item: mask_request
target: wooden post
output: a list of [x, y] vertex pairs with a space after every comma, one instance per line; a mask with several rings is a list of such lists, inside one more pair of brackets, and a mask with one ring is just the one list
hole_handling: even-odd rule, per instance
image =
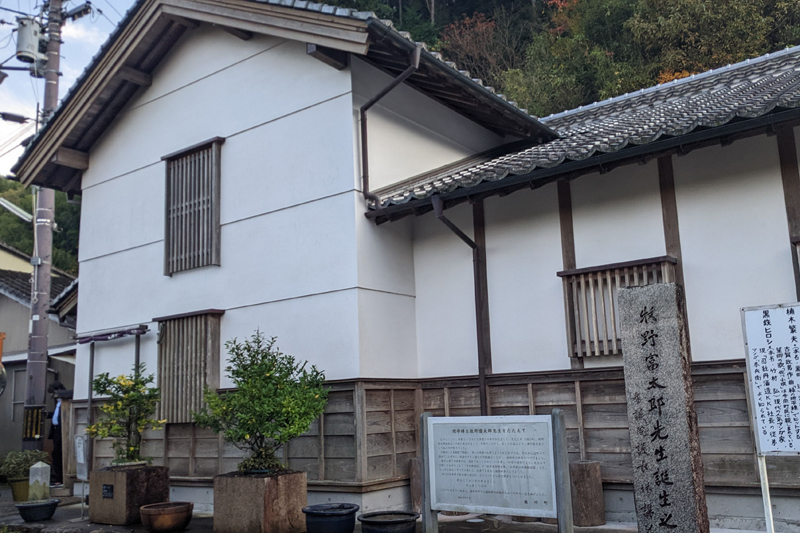
[[566, 436], [566, 426], [564, 412], [561, 408], [553, 408], [552, 413], [556, 487], [556, 498], [558, 521], [558, 533], [574, 533], [573, 516], [568, 455]]
[[474, 241], [476, 245], [473, 251], [475, 299], [479, 374], [479, 388], [481, 415], [486, 417], [489, 413], [486, 383], [486, 376], [492, 374], [492, 363], [491, 342], [488, 295], [488, 284], [486, 250], [485, 225], [484, 207], [483, 200], [473, 203], [473, 219]]
[[433, 459], [431, 455], [431, 451], [428, 445], [428, 434], [427, 421], [432, 415], [426, 412], [421, 415], [420, 422], [421, 439], [423, 452], [422, 465], [424, 483], [422, 508], [423, 533], [438, 533], [438, 512], [430, 508], [432, 500], [431, 490], [430, 467], [430, 463]]

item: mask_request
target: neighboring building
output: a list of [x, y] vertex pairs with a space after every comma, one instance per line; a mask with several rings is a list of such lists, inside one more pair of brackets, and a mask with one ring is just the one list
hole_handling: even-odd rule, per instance
[[[20, 449], [22, 442], [22, 422], [26, 382], [26, 369], [30, 315], [32, 269], [29, 255], [0, 242], [0, 332], [7, 334], [3, 346], [2, 361], [7, 373], [8, 385], [0, 400], [0, 425], [4, 430], [0, 435], [0, 457], [10, 451]], [[48, 338], [49, 371], [48, 382], [58, 379], [68, 388], [72, 388], [75, 360], [74, 324], [72, 328], [59, 324], [58, 318], [51, 315]], [[64, 271], [53, 269], [51, 280], [51, 295], [56, 296], [73, 282], [73, 278]]]
[[[448, 416], [479, 414], [482, 395], [491, 414], [549, 413], [555, 405], [567, 410], [571, 458], [601, 460], [609, 518], [633, 519], [632, 471], [615, 307], [618, 286], [676, 280], [685, 287], [694, 362], [696, 400], [711, 519], [722, 525], [750, 527], [759, 520], [758, 484], [743, 375], [740, 307], [796, 301], [800, 285], [795, 244], [800, 241], [800, 183], [794, 127], [800, 117], [800, 52], [794, 49], [538, 120], [424, 50], [417, 70], [367, 112], [369, 147], [362, 141], [361, 107], [409, 66], [416, 44], [369, 14], [293, 0], [228, 4], [140, 0], [15, 166], [18, 179], [82, 195], [78, 335], [96, 340], [78, 350], [74, 419], [84, 421], [91, 355], [94, 372], [125, 373], [135, 359], [135, 340], [114, 335], [146, 324], [139, 358], [158, 374], [170, 420], [166, 431], [149, 433], [144, 452], [172, 468], [174, 496], [211, 506], [210, 478], [237, 463], [235, 450], [191, 424], [192, 396], [204, 386], [227, 387], [221, 343], [260, 330], [278, 336], [280, 348], [325, 370], [333, 391], [322, 423], [287, 447], [287, 464], [309, 472], [310, 502], [353, 499], [365, 509], [408, 506], [407, 461], [418, 453], [417, 419], [424, 410]], [[797, 520], [800, 465], [788, 459], [770, 459], [774, 499], [785, 525]], [[447, 218], [477, 242], [477, 255], [431, 212], [440, 200]], [[107, 464], [113, 454], [106, 442], [95, 445], [95, 466]], [[368, 160], [373, 196], [365, 202], [362, 155]], [[477, 374], [487, 374], [484, 395]], [[183, 335], [194, 344], [169, 342]]]

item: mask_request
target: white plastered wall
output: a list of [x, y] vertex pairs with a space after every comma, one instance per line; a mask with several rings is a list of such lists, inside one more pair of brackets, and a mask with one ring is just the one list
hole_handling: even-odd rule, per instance
[[[408, 86], [403, 84], [393, 90], [368, 111], [368, 134], [370, 177], [370, 189], [375, 190], [489, 149], [509, 141], [491, 132]], [[392, 81], [392, 77], [354, 57], [352, 61], [354, 121], [357, 129], [358, 125], [360, 107]]]
[[788, 233], [776, 138], [763, 135], [741, 140], [726, 148], [710, 147], [673, 159], [688, 313], [693, 359], [697, 361], [740, 358], [744, 356], [740, 312], [741, 307], [791, 302], [796, 300]]
[[[259, 327], [266, 335], [277, 335], [281, 350], [318, 365], [330, 379], [355, 377], [359, 374], [358, 303], [355, 208], [359, 195], [354, 186], [351, 78], [348, 72], [338, 71], [306, 55], [305, 44], [258, 36], [245, 42], [217, 29], [203, 25], [185, 36], [156, 70], [152, 86], [142, 91], [124, 110], [90, 154], [91, 167], [83, 176], [79, 334], [149, 322], [155, 317], [213, 308], [226, 310], [221, 322], [221, 339], [249, 336]], [[221, 266], [197, 269], [167, 277], [163, 275], [164, 191], [165, 167], [160, 157], [216, 136], [227, 138], [222, 146], [221, 213]], [[96, 372], [126, 373], [132, 364], [133, 350], [122, 341], [97, 343]], [[76, 398], [86, 398], [88, 347], [82, 346], [77, 357]], [[154, 333], [143, 338], [142, 359], [151, 371], [156, 369], [157, 353]]]
[[576, 263], [577, 269], [613, 263], [643, 259], [665, 255], [665, 245], [657, 165], [654, 160], [646, 165], [626, 165], [605, 174], [590, 174], [571, 181], [571, 187]]
[[562, 284], [556, 273], [562, 269], [561, 240], [556, 184], [551, 184], [536, 190], [524, 190], [502, 198], [493, 197], [485, 200], [485, 216], [487, 251], [487, 269], [493, 369], [495, 373], [541, 371], [570, 368], [570, 364], [567, 354]]

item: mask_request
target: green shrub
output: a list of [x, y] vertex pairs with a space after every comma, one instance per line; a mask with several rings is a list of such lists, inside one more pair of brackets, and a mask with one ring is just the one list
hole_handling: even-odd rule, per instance
[[207, 389], [205, 393], [206, 408], [195, 415], [197, 424], [223, 434], [225, 439], [241, 449], [251, 451], [251, 456], [238, 465], [239, 472], [266, 471], [281, 471], [283, 467], [275, 454], [283, 444], [307, 431], [315, 419], [323, 412], [327, 399], [327, 391], [323, 386], [325, 375], [314, 366], [307, 368], [307, 362], [297, 362], [294, 357], [280, 352], [275, 346], [276, 338], [267, 339], [259, 330], [250, 339], [240, 343], [236, 338], [224, 344], [230, 357], [226, 372], [236, 389], [220, 394]]
[[14, 451], [7, 454], [0, 468], [0, 475], [9, 481], [19, 479], [28, 479], [30, 467], [39, 462], [51, 463], [47, 452], [32, 450], [26, 451]]
[[154, 375], [142, 376], [146, 367], [142, 364], [129, 376], [122, 375], [112, 378], [106, 373], [101, 374], [92, 381], [92, 388], [96, 394], [107, 397], [107, 401], [99, 407], [102, 415], [99, 421], [86, 429], [87, 433], [93, 438], [114, 438], [113, 446], [116, 454], [115, 463], [140, 461], [141, 433], [147, 429], [160, 429], [167, 420], [156, 420], [150, 418], [155, 411], [160, 395], [159, 389], [150, 386], [154, 381]]

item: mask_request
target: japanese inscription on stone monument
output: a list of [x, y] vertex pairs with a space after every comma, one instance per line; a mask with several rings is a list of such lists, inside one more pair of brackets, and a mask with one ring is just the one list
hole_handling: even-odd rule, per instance
[[798, 407], [798, 386], [800, 382], [800, 344], [798, 330], [800, 318], [800, 304], [742, 309], [750, 393], [751, 410], [753, 417], [758, 455], [800, 455], [800, 411]]
[[703, 474], [691, 380], [689, 347], [678, 289], [675, 284], [659, 284], [642, 287], [628, 288], [619, 290], [620, 322], [624, 364], [624, 370], [638, 528], [640, 532], [708, 532], [709, 528], [703, 482]]
[[447, 418], [433, 417], [428, 419], [428, 445], [430, 450], [431, 508], [440, 510], [556, 518], [554, 455], [551, 416], [536, 416], [468, 417]]

